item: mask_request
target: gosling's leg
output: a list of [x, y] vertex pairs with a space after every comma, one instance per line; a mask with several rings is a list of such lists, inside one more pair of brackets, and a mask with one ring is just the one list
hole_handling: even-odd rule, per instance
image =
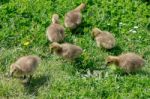
[[29, 75], [28, 82], [30, 82], [32, 78], [32, 75]]
[[26, 79], [28, 77], [25, 75], [24, 74], [23, 79]]
[[22, 82], [23, 84], [27, 84], [29, 82], [29, 78], [26, 74], [25, 76], [24, 74]]

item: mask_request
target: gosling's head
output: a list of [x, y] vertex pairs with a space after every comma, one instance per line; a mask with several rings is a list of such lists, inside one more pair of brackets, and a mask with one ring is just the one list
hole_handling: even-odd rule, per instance
[[19, 67], [17, 64], [13, 63], [10, 67], [10, 75], [12, 78], [17, 71], [18, 71]]
[[62, 49], [59, 43], [55, 42], [54, 41], [51, 45], [50, 50], [51, 48], [51, 53], [54, 51], [58, 52], [59, 51]]
[[118, 61], [119, 61], [118, 57], [114, 56], [109, 56], [106, 58], [106, 62], [107, 66], [111, 64], [115, 64], [118, 65]]
[[53, 14], [52, 17], [52, 23], [59, 23], [59, 15], [57, 14]]
[[75, 10], [77, 11], [81, 11], [85, 9], [86, 5], [85, 3], [81, 3]]
[[100, 34], [101, 33], [103, 32], [101, 30], [97, 28], [93, 28], [92, 30], [92, 34], [91, 32], [93, 38], [94, 38]]
[[79, 7], [82, 9], [80, 10], [84, 10], [86, 6], [86, 4], [85, 3], [81, 3]]

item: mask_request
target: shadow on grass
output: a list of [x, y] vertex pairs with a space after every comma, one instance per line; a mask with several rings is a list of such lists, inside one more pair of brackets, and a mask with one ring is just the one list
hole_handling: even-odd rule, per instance
[[142, 0], [142, 2], [147, 3], [149, 5], [150, 4], [150, 0]]
[[73, 66], [76, 70], [82, 74], [88, 73], [87, 72], [88, 69], [92, 74], [94, 70], [102, 70], [105, 68], [103, 66], [99, 66], [98, 68], [99, 63], [98, 65], [97, 62], [93, 59], [92, 58], [88, 59], [85, 60], [83, 57], [82, 57], [75, 59], [75, 61], [73, 62]]
[[1, 0], [0, 3], [0, 5], [7, 3], [9, 3], [10, 0]]
[[39, 77], [38, 77], [31, 79], [31, 81], [28, 85], [24, 85], [25, 89], [25, 91], [28, 93], [26, 94], [36, 95], [36, 97], [38, 93], [38, 89], [42, 86], [48, 82], [49, 78], [48, 76], [41, 76]]
[[75, 29], [70, 30], [72, 34], [76, 34], [79, 35], [77, 34], [84, 35], [84, 32], [82, 27], [79, 27], [82, 25], [79, 26]]
[[118, 55], [122, 53], [123, 51], [120, 46], [117, 46], [111, 49], [105, 51], [107, 51], [112, 53], [112, 54], [117, 56]]
[[84, 28], [89, 28], [90, 27], [90, 23], [89, 25], [86, 21], [83, 21], [77, 28], [70, 30], [72, 33], [72, 34], [76, 34], [79, 35], [77, 34], [84, 35]]
[[2, 29], [3, 28], [1, 24], [0, 25], [0, 29]]
[[139, 75], [146, 76], [150, 77], [150, 72], [143, 70], [139, 70], [139, 71], [131, 73], [131, 75], [137, 75], [138, 74]]
[[128, 73], [122, 71], [124, 70], [119, 70], [114, 72], [115, 74], [119, 74], [121, 76], [128, 76], [133, 75], [131, 76], [137, 75], [146, 76], [150, 77], [150, 72], [142, 70], [139, 70], [134, 72]]
[[148, 23], [147, 28], [147, 29], [150, 33], [150, 23]]

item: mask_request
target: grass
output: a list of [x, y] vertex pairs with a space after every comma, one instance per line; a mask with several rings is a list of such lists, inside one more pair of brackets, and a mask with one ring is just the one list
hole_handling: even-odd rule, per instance
[[[87, 5], [86, 9], [83, 13], [83, 22], [80, 28], [75, 31], [79, 34], [73, 34], [66, 28], [66, 36], [65, 41], [73, 43], [80, 46], [84, 49], [84, 52], [80, 59], [79, 58], [75, 64], [66, 61], [61, 58], [50, 53], [49, 47], [49, 43], [45, 36], [45, 31], [48, 26], [51, 22], [51, 17], [54, 12], [60, 14], [61, 24], [63, 24], [64, 14], [68, 11], [74, 8], [82, 2], [83, 0], [18, 0], [1, 0], [0, 3], [0, 98], [21, 99], [27, 99], [31, 98], [46, 99], [67, 98], [72, 99], [99, 99], [104, 98], [111, 99], [125, 99], [123, 98], [132, 99], [146, 99], [150, 98], [150, 34], [149, 30], [150, 22], [150, 8], [149, 3], [145, 0], [99, 0], [84, 0], [84, 1]], [[29, 86], [25, 87], [20, 83], [18, 79], [11, 79], [6, 77], [7, 73], [8, 73], [10, 64], [15, 61], [19, 57], [25, 55], [35, 54], [38, 55], [43, 59], [33, 78]], [[117, 55], [121, 53], [129, 52], [130, 51], [135, 52], [144, 56], [145, 60], [145, 67], [140, 71], [134, 74], [126, 75], [122, 75], [122, 73], [118, 71], [113, 71], [111, 68], [103, 69], [103, 65], [105, 64], [105, 58], [109, 55]], [[98, 27], [104, 30], [111, 31], [116, 38], [117, 43], [117, 47], [112, 50], [108, 51], [97, 47], [95, 41], [91, 39], [91, 31], [93, 27]], [[98, 70], [98, 76], [94, 76], [90, 77], [86, 76], [89, 69], [94, 70]]]

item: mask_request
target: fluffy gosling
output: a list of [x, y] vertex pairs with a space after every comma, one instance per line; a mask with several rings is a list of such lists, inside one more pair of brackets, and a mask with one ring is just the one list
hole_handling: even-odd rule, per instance
[[46, 35], [49, 41], [54, 42], [59, 42], [63, 41], [65, 36], [64, 31], [65, 30], [63, 26], [59, 24], [59, 18], [58, 14], [53, 14], [52, 19], [52, 24], [48, 27], [46, 31]]
[[65, 18], [64, 23], [66, 27], [70, 29], [74, 29], [81, 24], [82, 19], [82, 15], [81, 12], [84, 8], [85, 10], [85, 4], [83, 3], [82, 2], [79, 6], [72, 10], [68, 12], [65, 16]]
[[36, 69], [36, 68], [38, 65], [41, 59], [37, 56], [24, 56], [20, 58], [14, 63], [10, 66], [10, 76], [15, 76], [24, 77], [24, 79], [26, 78], [29, 79], [25, 82], [28, 82], [31, 78], [33, 73]]
[[114, 36], [110, 33], [106, 31], [101, 31], [100, 29], [96, 28], [95, 27], [92, 31], [92, 35], [95, 39], [98, 47], [102, 47], [106, 49], [111, 49], [115, 47], [115, 41], [116, 43]]
[[124, 70], [124, 71], [128, 73], [133, 72], [137, 70], [138, 70], [144, 66], [144, 59], [138, 55], [134, 53], [125, 53], [127, 54], [123, 54], [118, 56], [110, 56], [106, 59], [107, 63], [108, 64], [112, 64], [112, 63]]
[[66, 43], [60, 44], [55, 42], [53, 43], [52, 43], [51, 47], [51, 51], [53, 51], [58, 55], [66, 59], [67, 59], [71, 60], [76, 58], [80, 56], [82, 53], [82, 48], [78, 46], [72, 44]]

